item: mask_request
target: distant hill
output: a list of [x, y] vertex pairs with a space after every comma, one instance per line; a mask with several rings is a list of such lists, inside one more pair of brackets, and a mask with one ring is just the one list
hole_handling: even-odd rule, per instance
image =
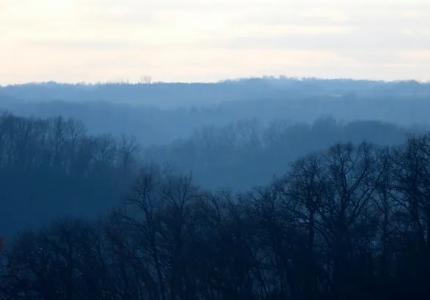
[[206, 126], [222, 127], [239, 120], [254, 120], [267, 124], [279, 120], [311, 123], [323, 117], [330, 117], [346, 122], [362, 120], [370, 120], [386, 122], [408, 127], [418, 125], [427, 127], [430, 122], [428, 116], [430, 109], [430, 84], [411, 81], [401, 82], [273, 78], [269, 77], [212, 83], [98, 84], [93, 85], [48, 83], [7, 86], [0, 88], [0, 110], [7, 110], [22, 116], [51, 117], [60, 115], [82, 121], [92, 134], [134, 135], [142, 145], [158, 145], [170, 143], [176, 139], [189, 137], [194, 131]]

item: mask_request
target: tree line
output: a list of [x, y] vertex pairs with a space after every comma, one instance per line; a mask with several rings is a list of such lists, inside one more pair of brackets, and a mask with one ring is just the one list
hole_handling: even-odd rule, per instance
[[74, 219], [61, 220], [42, 230], [23, 233], [5, 246], [1, 255], [0, 299], [152, 299], [161, 300], [220, 299], [425, 299], [429, 295], [430, 251], [430, 135], [410, 137], [404, 145], [396, 147], [379, 147], [368, 144], [337, 144], [324, 151], [309, 155], [292, 163], [287, 173], [266, 186], [236, 195], [226, 192], [210, 192], [194, 184], [191, 177], [164, 171], [155, 167], [142, 168], [133, 187], [122, 205], [97, 222]]
[[268, 124], [263, 124], [254, 119], [250, 120], [241, 120], [224, 127], [209, 126], [200, 128], [190, 137], [162, 146], [147, 147], [142, 149], [142, 158], [145, 163], [167, 164], [172, 168], [181, 172], [192, 172], [196, 184], [211, 189], [228, 189], [238, 192], [242, 192], [259, 185], [265, 185], [271, 182], [274, 175], [279, 176], [286, 172], [290, 163], [308, 153], [324, 150], [334, 144], [350, 142], [354, 144], [358, 144], [364, 141], [384, 146], [403, 144], [407, 139], [409, 133], [417, 134], [427, 132], [417, 128], [403, 128], [392, 124], [376, 121], [364, 121], [346, 122], [338, 121], [332, 118], [323, 118], [311, 124], [290, 122], [284, 119]]
[[338, 120], [349, 122], [360, 120], [373, 120], [392, 123], [399, 126], [430, 125], [427, 113], [430, 109], [430, 84], [411, 81], [407, 82], [394, 82], [338, 80], [299, 79], [267, 77], [212, 83], [99, 84], [92, 85], [82, 84], [73, 85], [53, 83], [16, 85], [0, 87], [0, 110], [4, 109], [21, 116], [54, 117], [59, 115], [81, 121], [92, 134], [133, 135], [142, 146], [169, 144], [179, 138], [188, 138], [194, 131], [206, 126], [224, 127], [238, 120], [256, 119], [265, 124], [280, 120], [290, 120], [294, 122], [311, 123], [323, 117], [330, 116]]
[[73, 120], [60, 117], [46, 119], [18, 117], [4, 112], [0, 117], [0, 236], [12, 234], [18, 230], [30, 227], [36, 227], [57, 216], [93, 216], [107, 208], [111, 208], [118, 204], [118, 198], [123, 196], [129, 188], [134, 178], [134, 171], [136, 164], [137, 144], [130, 138], [115, 139], [107, 135], [92, 136], [88, 134], [81, 123]]
[[[73, 119], [58, 117], [44, 119], [32, 117], [25, 118], [6, 113], [0, 115], [0, 218], [0, 236], [10, 235], [29, 228], [35, 229], [56, 218], [67, 217], [78, 217], [93, 218], [105, 213], [118, 204], [131, 187], [139, 167], [144, 164], [166, 165], [177, 172], [193, 174], [195, 184], [210, 190], [227, 189], [237, 192], [243, 192], [257, 185], [268, 185], [275, 175], [280, 175], [287, 171], [290, 163], [305, 153], [322, 150], [335, 143], [348, 141], [358, 143], [364, 140], [382, 145], [393, 145], [405, 142], [408, 132], [423, 132], [418, 130], [401, 128], [394, 125], [375, 121], [364, 121], [344, 123], [330, 119], [322, 119], [311, 125], [280, 121], [266, 126], [255, 120], [242, 120], [225, 127], [203, 127], [190, 137], [164, 146], [145, 147], [134, 139], [111, 135], [96, 135], [89, 133], [82, 123]], [[143, 128], [142, 135], [151, 136]], [[105, 119], [109, 120], [111, 115], [105, 115]]]

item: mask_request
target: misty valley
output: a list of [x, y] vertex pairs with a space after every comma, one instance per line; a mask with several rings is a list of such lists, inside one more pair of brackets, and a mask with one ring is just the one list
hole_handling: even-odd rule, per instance
[[426, 299], [430, 293], [430, 94], [430, 84], [410, 81], [330, 80], [264, 77], [207, 83], [150, 83], [62, 84], [54, 82], [0, 86], [0, 299], [63, 300], [94, 299], [214, 300], [401, 299]]

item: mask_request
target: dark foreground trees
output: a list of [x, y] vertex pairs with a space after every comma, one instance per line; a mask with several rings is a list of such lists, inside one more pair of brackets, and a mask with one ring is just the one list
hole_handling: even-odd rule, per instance
[[80, 220], [64, 220], [44, 230], [20, 235], [3, 250], [1, 258], [0, 299], [154, 299], [159, 300], [232, 299], [426, 299], [430, 293], [430, 154], [430, 135], [410, 138], [406, 145], [396, 148], [377, 148], [370, 145], [336, 145], [324, 152], [311, 155], [295, 162], [286, 175], [267, 187], [237, 196], [226, 193], [210, 193], [194, 185], [189, 177], [165, 173], [155, 168], [146, 168], [141, 171], [135, 186], [122, 206], [96, 224]]

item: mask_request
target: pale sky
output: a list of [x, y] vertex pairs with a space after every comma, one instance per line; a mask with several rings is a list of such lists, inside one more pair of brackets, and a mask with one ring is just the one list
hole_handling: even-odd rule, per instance
[[406, 79], [430, 81], [430, 0], [66, 0], [0, 0], [0, 84], [48, 81], [72, 82], [137, 81], [147, 74], [157, 81], [214, 81], [231, 78], [277, 75], [297, 77], [349, 78], [395, 80]]

